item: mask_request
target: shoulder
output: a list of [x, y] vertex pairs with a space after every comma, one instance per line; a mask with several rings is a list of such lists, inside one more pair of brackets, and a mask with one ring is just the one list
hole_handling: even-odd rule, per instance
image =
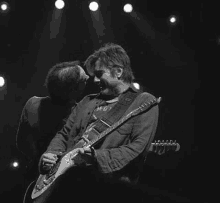
[[161, 98], [159, 96], [158, 98], [154, 96], [154, 95], [147, 92], [143, 92], [138, 95], [134, 104], [134, 108], [140, 107], [141, 109], [141, 111], [148, 109], [147, 114], [153, 114], [158, 115], [159, 113], [159, 105], [158, 105], [160, 102]]
[[29, 98], [26, 103], [25, 106], [26, 109], [33, 110], [38, 108], [42, 102], [42, 101], [51, 99], [48, 97], [42, 97], [34, 96], [30, 98]]
[[80, 100], [77, 104], [72, 110], [74, 109], [76, 111], [83, 111], [88, 108], [91, 108], [93, 105], [94, 101], [96, 101], [97, 94], [90, 94], [85, 96], [84, 95], [83, 99]]
[[136, 99], [137, 103], [141, 104], [145, 102], [156, 102], [158, 98], [156, 98], [153, 94], [146, 92], [141, 92], [137, 97]]
[[88, 94], [90, 95], [86, 95], [79, 103], [86, 103], [96, 98], [98, 94]]

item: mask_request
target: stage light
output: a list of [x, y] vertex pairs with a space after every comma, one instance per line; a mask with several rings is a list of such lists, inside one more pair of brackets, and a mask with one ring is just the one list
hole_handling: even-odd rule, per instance
[[5, 81], [4, 77], [0, 76], [0, 88], [4, 86], [5, 85]]
[[178, 17], [175, 15], [171, 15], [169, 18], [169, 24], [172, 25], [176, 25], [178, 21]]
[[128, 13], [132, 12], [133, 8], [131, 4], [125, 4], [124, 7], [124, 12]]
[[8, 9], [8, 8], [7, 4], [3, 3], [2, 5], [1, 3], [1, 10], [4, 11]]
[[220, 45], [220, 38], [219, 36], [216, 40], [217, 44]]
[[134, 84], [133, 82], [133, 84], [136, 89], [140, 89], [140, 85], [139, 84], [135, 82]]
[[5, 13], [9, 11], [9, 4], [6, 2], [1, 2], [0, 5], [0, 9], [1, 13]]
[[176, 21], [176, 18], [174, 16], [170, 18], [170, 22], [173, 23], [177, 22]]
[[57, 0], [55, 3], [56, 8], [59, 9], [63, 9], [65, 5], [65, 4], [63, 0]]
[[20, 165], [19, 164], [17, 161], [14, 161], [12, 164], [13, 167], [16, 168]]
[[15, 159], [11, 161], [10, 164], [10, 168], [11, 170], [15, 170], [19, 169], [19, 165], [20, 167], [19, 162], [17, 159]]
[[99, 7], [98, 3], [94, 1], [89, 4], [89, 9], [92, 11], [97, 11]]

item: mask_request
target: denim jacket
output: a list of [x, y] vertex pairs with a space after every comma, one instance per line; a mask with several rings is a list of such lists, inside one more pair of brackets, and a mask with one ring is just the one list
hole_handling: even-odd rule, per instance
[[[116, 180], [123, 180], [127, 182], [135, 182], [143, 165], [143, 160], [154, 138], [156, 131], [158, 121], [159, 111], [158, 105], [155, 105], [147, 111], [135, 116], [128, 120], [118, 128], [111, 132], [95, 149], [94, 165], [97, 173]], [[49, 152], [57, 154], [61, 154], [70, 149], [75, 145], [77, 140], [81, 137], [86, 129], [89, 120], [94, 110], [101, 101], [93, 94], [84, 97], [72, 112], [67, 120], [66, 124], [63, 127], [55, 136], [48, 147], [46, 152]], [[141, 92], [125, 112], [126, 115], [141, 105], [145, 102], [155, 99], [154, 96], [146, 92]], [[135, 88], [129, 88], [129, 91], [135, 91]]]

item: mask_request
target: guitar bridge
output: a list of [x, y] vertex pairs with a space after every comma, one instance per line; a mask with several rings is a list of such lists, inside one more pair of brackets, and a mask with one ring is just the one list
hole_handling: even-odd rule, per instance
[[36, 185], [36, 190], [38, 191], [42, 190], [44, 186], [43, 185], [39, 186], [41, 185]]

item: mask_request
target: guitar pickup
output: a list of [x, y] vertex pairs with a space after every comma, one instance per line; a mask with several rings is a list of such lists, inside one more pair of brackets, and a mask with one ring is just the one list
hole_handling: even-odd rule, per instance
[[50, 184], [53, 180], [55, 178], [51, 177], [49, 179], [45, 179], [44, 178], [43, 183], [46, 185]]

